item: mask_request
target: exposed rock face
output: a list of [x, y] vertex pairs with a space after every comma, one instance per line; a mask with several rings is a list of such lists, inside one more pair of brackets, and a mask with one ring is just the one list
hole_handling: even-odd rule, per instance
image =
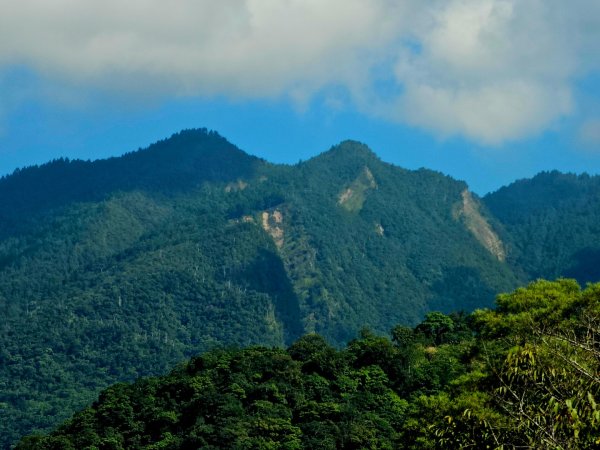
[[240, 179], [235, 182], [229, 182], [225, 188], [225, 192], [227, 193], [241, 191], [245, 190], [248, 186], [248, 183], [243, 180]]
[[275, 243], [278, 249], [282, 248], [284, 243], [283, 214], [278, 210], [274, 210], [271, 214], [267, 211], [262, 212], [262, 226], [265, 231], [271, 236]]
[[466, 188], [462, 193], [462, 203], [458, 205], [454, 213], [455, 219], [460, 220], [484, 248], [485, 248], [500, 261], [505, 261], [506, 257], [506, 253], [504, 245], [499, 237], [494, 231], [489, 223], [481, 213], [479, 203]]
[[377, 184], [373, 175], [369, 168], [365, 166], [364, 168], [354, 181], [338, 195], [338, 204], [348, 211], [351, 212], [359, 212], [362, 208], [366, 199], [366, 196], [369, 191], [377, 188]]

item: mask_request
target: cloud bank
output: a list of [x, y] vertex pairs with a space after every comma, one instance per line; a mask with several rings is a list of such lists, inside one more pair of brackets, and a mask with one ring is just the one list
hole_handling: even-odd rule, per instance
[[590, 149], [596, 152], [600, 152], [600, 117], [593, 117], [585, 121], [581, 126], [579, 130], [579, 137], [583, 144]]
[[79, 88], [91, 88], [149, 96], [205, 96], [222, 95], [235, 99], [287, 97], [298, 102], [307, 102], [316, 94], [343, 88], [357, 109], [428, 130], [443, 136], [461, 135], [484, 144], [494, 145], [540, 132], [576, 109], [573, 88], [575, 80], [599, 70], [600, 4], [597, 0], [345, 0], [180, 0], [171, 3], [157, 0], [86, 0], [5, 0], [0, 3], [0, 70], [25, 66], [46, 78]]

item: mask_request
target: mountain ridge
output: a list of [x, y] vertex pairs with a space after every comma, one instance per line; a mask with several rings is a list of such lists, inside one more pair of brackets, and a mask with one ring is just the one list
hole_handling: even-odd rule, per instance
[[[364, 144], [348, 140], [307, 161], [294, 165], [272, 164], [243, 152], [218, 134], [204, 129], [181, 132], [144, 150], [97, 162], [59, 161], [0, 180], [0, 309], [6, 318], [0, 329], [0, 381], [6, 387], [0, 398], [8, 407], [0, 410], [2, 446], [35, 429], [46, 429], [92, 400], [100, 389], [115, 382], [165, 372], [173, 365], [202, 351], [224, 345], [287, 345], [305, 333], [318, 332], [338, 347], [345, 344], [365, 325], [382, 334], [397, 324], [416, 325], [429, 310], [469, 310], [491, 305], [495, 296], [535, 277], [557, 273], [584, 279], [596, 276], [600, 208], [594, 183], [579, 195], [583, 200], [561, 219], [544, 203], [529, 219], [545, 230], [535, 240], [528, 237], [533, 231], [527, 221], [511, 223], [500, 219], [510, 212], [511, 186], [503, 204], [493, 197], [470, 194], [466, 183], [429, 169], [407, 170], [382, 161]], [[549, 246], [547, 235], [559, 240], [568, 223], [578, 224], [569, 238]], [[58, 186], [46, 185], [60, 179]]]

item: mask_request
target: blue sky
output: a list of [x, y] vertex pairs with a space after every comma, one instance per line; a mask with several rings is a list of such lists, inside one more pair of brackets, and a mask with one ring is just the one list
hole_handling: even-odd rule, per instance
[[139, 2], [52, 0], [23, 0], [18, 3], [0, 2], [0, 174], [62, 156], [87, 159], [105, 158], [143, 147], [184, 128], [205, 127], [215, 130], [246, 151], [274, 162], [292, 163], [309, 158], [348, 138], [366, 142], [383, 160], [408, 168], [428, 167], [466, 181], [479, 195], [542, 170], [600, 173], [600, 29], [600, 3], [595, 0], [526, 0], [327, 0], [180, 0], [170, 3], [153, 0]]

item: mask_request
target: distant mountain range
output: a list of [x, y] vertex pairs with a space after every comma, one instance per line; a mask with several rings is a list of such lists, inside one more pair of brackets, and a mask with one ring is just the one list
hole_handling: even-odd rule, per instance
[[244, 153], [215, 132], [189, 129], [144, 149], [116, 158], [89, 162], [60, 159], [41, 166], [22, 169], [0, 180], [0, 311], [4, 319], [0, 323], [0, 446], [7, 447], [25, 433], [49, 428], [90, 402], [100, 389], [114, 382], [163, 372], [192, 355], [217, 346], [260, 344], [284, 346], [306, 333], [317, 332], [334, 345], [343, 345], [365, 326], [383, 334], [397, 324], [416, 325], [427, 311], [467, 311], [492, 305], [495, 295], [535, 278], [574, 277], [581, 283], [600, 280], [600, 177], [544, 172], [529, 180], [521, 180], [479, 199], [464, 183], [430, 170], [409, 171], [383, 162], [362, 143], [346, 141], [308, 161], [293, 166], [276, 165]]

